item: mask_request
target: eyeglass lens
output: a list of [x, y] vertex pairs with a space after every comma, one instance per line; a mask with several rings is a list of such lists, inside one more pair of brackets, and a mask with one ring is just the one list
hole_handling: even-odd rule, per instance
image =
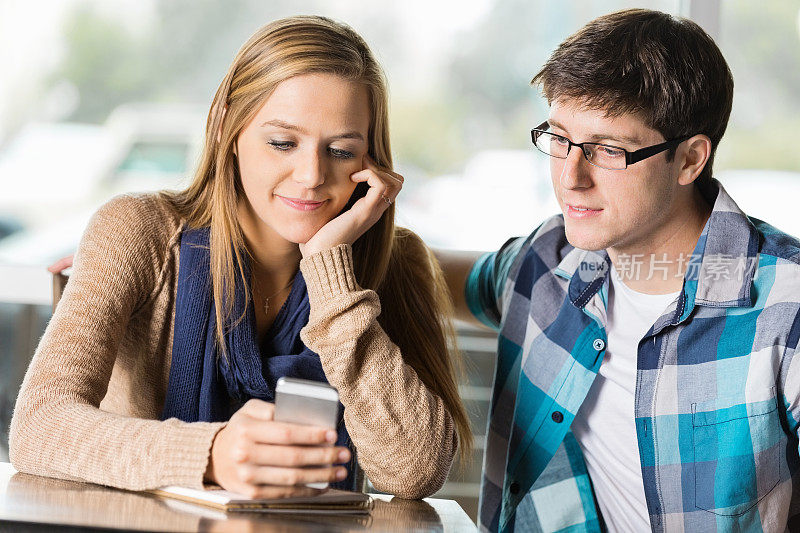
[[[609, 169], [622, 169], [626, 168], [626, 159], [624, 150], [601, 144], [591, 143], [584, 143], [577, 148], [583, 148], [583, 153], [586, 159], [591, 163], [599, 167]], [[539, 150], [550, 156], [561, 159], [566, 159], [571, 148], [574, 144], [565, 137], [546, 132], [534, 131], [534, 143]]]

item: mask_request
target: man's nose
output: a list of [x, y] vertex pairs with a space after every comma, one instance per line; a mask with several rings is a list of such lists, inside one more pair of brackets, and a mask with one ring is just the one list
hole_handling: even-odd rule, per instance
[[572, 146], [563, 162], [560, 177], [560, 182], [563, 188], [568, 189], [585, 188], [591, 185], [590, 172], [590, 165], [584, 156], [582, 147], [578, 146]]

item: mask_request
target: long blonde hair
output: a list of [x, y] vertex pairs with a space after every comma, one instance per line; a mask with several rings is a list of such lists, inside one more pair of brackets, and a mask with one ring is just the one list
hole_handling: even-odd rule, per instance
[[[371, 118], [368, 136], [369, 154], [380, 167], [392, 168], [388, 126], [388, 96], [383, 72], [363, 39], [350, 27], [323, 17], [297, 16], [276, 21], [262, 27], [242, 46], [215, 94], [207, 119], [205, 141], [200, 163], [190, 187], [182, 191], [162, 193], [186, 219], [190, 227], [210, 227], [210, 266], [217, 327], [216, 334], [224, 357], [224, 331], [244, 317], [233, 318], [235, 276], [239, 276], [245, 289], [246, 303], [250, 300], [242, 255], [249, 254], [237, 216], [237, 205], [244, 194], [234, 154], [235, 140], [280, 82], [295, 76], [310, 73], [331, 73], [362, 84], [368, 89]], [[389, 336], [401, 349], [405, 362], [413, 368], [427, 387], [441, 398], [453, 418], [458, 433], [462, 457], [471, 452], [472, 440], [468, 419], [458, 392], [457, 381], [460, 365], [452, 324], [452, 305], [438, 264], [426, 247], [415, 244], [417, 237], [395, 226], [393, 204], [371, 228], [355, 242], [352, 248], [356, 279], [362, 287], [375, 290], [388, 305], [383, 305], [379, 322]]]

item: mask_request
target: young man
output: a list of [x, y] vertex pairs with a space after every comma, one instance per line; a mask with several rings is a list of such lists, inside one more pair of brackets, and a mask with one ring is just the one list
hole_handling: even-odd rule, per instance
[[713, 154], [725, 130], [732, 104], [733, 80], [726, 63], [715, 43], [693, 22], [654, 11], [630, 10], [599, 17], [562, 43], [535, 78], [551, 106], [549, 118], [531, 133], [536, 147], [550, 156], [553, 188], [563, 213], [544, 222], [530, 237], [509, 240], [499, 251], [482, 257], [440, 253], [458, 307], [499, 330], [498, 358], [487, 437], [479, 523], [487, 531], [644, 531], [781, 531], [799, 528], [800, 501], [798, 441], [800, 363], [795, 356], [800, 335], [800, 242], [762, 222], [745, 216], [712, 175]]

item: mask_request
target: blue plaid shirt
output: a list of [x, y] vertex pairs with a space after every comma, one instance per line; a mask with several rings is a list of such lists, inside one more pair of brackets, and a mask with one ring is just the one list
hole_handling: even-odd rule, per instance
[[[800, 357], [795, 357], [800, 336], [800, 242], [765, 223], [745, 216], [717, 182], [708, 196], [713, 208], [684, 275], [683, 290], [639, 342], [634, 414], [644, 488], [652, 531], [784, 531], [800, 529], [798, 429], [800, 418]], [[610, 263], [606, 252], [589, 252], [572, 247], [565, 238], [563, 216], [548, 219], [529, 237], [509, 240], [498, 252], [485, 255], [473, 266], [466, 287], [467, 302], [477, 318], [499, 330], [498, 358], [489, 417], [479, 520], [482, 531], [601, 531], [603, 526], [580, 447], [569, 429], [597, 374], [605, 353], [607, 281]]]

